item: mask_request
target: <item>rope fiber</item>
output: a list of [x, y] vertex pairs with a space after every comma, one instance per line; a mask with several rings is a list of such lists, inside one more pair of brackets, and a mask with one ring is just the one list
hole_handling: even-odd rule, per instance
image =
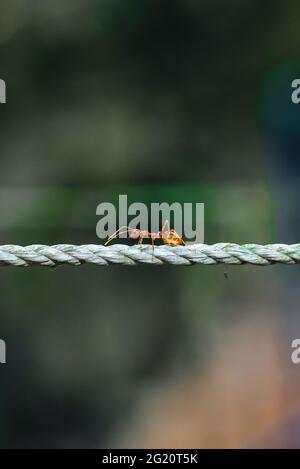
[[276, 263], [287, 264], [295, 264], [300, 263], [300, 244], [289, 245], [285, 244], [272, 244], [266, 245], [250, 244], [218, 243], [213, 245], [201, 244], [190, 244], [183, 246], [155, 246], [153, 254], [151, 245], [137, 245], [131, 246], [120, 244], [107, 246], [91, 244], [85, 245], [78, 245], [62, 244], [50, 246], [44, 245], [32, 245], [23, 247], [16, 245], [0, 245], [0, 266], [10, 266], [25, 267], [37, 265], [51, 267], [62, 265], [69, 265], [78, 266], [84, 264], [90, 264], [105, 266], [114, 264], [131, 266], [145, 264], [162, 265], [166, 264], [179, 265], [192, 265], [196, 264], [211, 265], [219, 264], [236, 265], [249, 264], [259, 266], [264, 266]]

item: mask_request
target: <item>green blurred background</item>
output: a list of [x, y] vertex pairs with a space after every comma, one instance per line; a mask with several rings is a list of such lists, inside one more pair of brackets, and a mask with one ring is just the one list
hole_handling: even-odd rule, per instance
[[[205, 243], [229, 241], [240, 243], [298, 242], [299, 160], [299, 109], [290, 103], [290, 80], [299, 77], [299, 33], [300, 5], [299, 1], [217, 0], [74, 0], [10, 1], [0, 6], [0, 77], [7, 83], [7, 104], [0, 107], [0, 244], [21, 244], [96, 243], [96, 206], [102, 201], [114, 202], [120, 194], [128, 194], [129, 201], [205, 202]], [[0, 269], [0, 337], [7, 342], [7, 364], [0, 367], [0, 447], [58, 447], [65, 448], [86, 447], [298, 447], [300, 439], [299, 371], [290, 361], [290, 340], [300, 335], [298, 288], [299, 267], [141, 267], [137, 268], [84, 266], [49, 269]]]

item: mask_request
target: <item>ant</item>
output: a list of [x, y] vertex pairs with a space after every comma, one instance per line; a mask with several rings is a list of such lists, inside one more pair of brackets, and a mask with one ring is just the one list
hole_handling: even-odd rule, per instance
[[154, 244], [157, 239], [162, 239], [163, 243], [170, 246], [185, 245], [185, 243], [181, 236], [173, 229], [170, 229], [168, 220], [166, 220], [163, 226], [161, 231], [155, 232], [149, 232], [148, 230], [132, 229], [126, 226], [123, 226], [120, 228], [110, 236], [105, 244], [106, 245], [109, 243], [119, 235], [124, 233], [128, 233], [130, 239], [138, 239], [138, 245], [142, 244], [144, 239], [151, 239], [152, 243], [152, 255], [154, 255]]

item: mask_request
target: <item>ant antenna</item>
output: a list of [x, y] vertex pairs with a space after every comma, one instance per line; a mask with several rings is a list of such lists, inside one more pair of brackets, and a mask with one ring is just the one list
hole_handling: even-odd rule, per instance
[[127, 226], [123, 226], [121, 227], [111, 235], [108, 238], [108, 239], [104, 245], [107, 245], [109, 243], [119, 235], [124, 233], [132, 231], [132, 229]]

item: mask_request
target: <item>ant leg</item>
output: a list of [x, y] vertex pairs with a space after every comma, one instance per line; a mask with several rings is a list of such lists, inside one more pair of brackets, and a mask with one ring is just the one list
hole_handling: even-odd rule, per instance
[[170, 231], [176, 236], [180, 238], [182, 238], [182, 236], [181, 236], [173, 229]]
[[167, 219], [166, 219], [163, 224], [161, 231], [159, 231], [159, 236], [161, 240], [162, 238], [162, 240], [165, 245], [165, 238], [169, 237], [168, 236], [168, 231], [170, 230], [165, 231], [166, 225], [167, 227], [169, 223]]
[[145, 230], [144, 231], [140, 231], [141, 235], [140, 233], [140, 236], [138, 244], [142, 244], [144, 239], [147, 238], [151, 238], [151, 233]]
[[154, 242], [155, 242], [154, 238], [151, 238], [152, 242], [152, 262], [154, 258]]
[[164, 223], [161, 232], [162, 230], [162, 234], [167, 226], [169, 228], [165, 231], [169, 231], [170, 230], [169, 227], [169, 222], [167, 218]]
[[141, 245], [143, 243], [144, 237], [143, 235], [140, 235], [138, 243], [138, 245]]

